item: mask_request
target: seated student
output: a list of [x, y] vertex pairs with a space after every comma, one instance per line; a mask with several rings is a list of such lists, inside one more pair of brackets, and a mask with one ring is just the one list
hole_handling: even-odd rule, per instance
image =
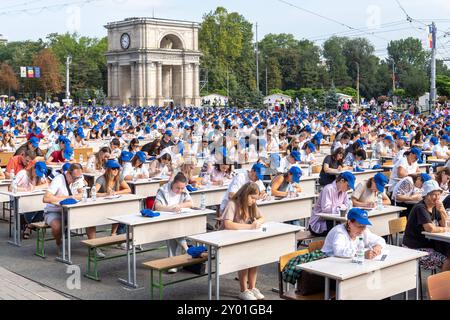
[[357, 207], [372, 208], [376, 208], [376, 204], [377, 198], [378, 193], [382, 193], [382, 205], [390, 205], [391, 202], [385, 191], [385, 187], [388, 182], [387, 177], [383, 174], [379, 172], [373, 177], [361, 183], [359, 183], [352, 195], [352, 200], [353, 206]]
[[[189, 193], [186, 188], [188, 181], [184, 174], [178, 173], [171, 182], [168, 183], [159, 188], [157, 192], [154, 206], [154, 210], [161, 211], [181, 213], [183, 208], [192, 208], [194, 205]], [[167, 245], [169, 257], [176, 256], [178, 247], [179, 245], [186, 252], [188, 248], [187, 243], [185, 238], [179, 238], [175, 239], [167, 240]], [[173, 273], [177, 272], [176, 267], [168, 270], [169, 273]]]
[[437, 173], [436, 172], [435, 178], [438, 183], [440, 187], [444, 192], [448, 192], [449, 191], [450, 177], [450, 168], [445, 168]]
[[36, 156], [36, 161], [43, 161], [44, 157], [44, 155], [42, 151], [39, 147], [39, 141], [36, 137], [32, 137], [26, 143], [18, 148], [15, 153], [14, 156], [20, 155], [24, 155], [25, 154], [27, 150], [31, 150], [35, 152]]
[[69, 144], [65, 144], [63, 148], [61, 150], [55, 151], [49, 157], [46, 162], [48, 164], [57, 164], [67, 162], [72, 162], [74, 161], [73, 154], [73, 150], [70, 146]]
[[402, 179], [395, 187], [392, 194], [392, 198], [396, 206], [406, 207], [408, 209], [400, 212], [400, 217], [406, 216], [407, 218], [414, 205], [422, 200], [422, 187], [424, 183], [432, 179], [428, 174], [422, 173], [414, 176], [408, 176]]
[[193, 172], [195, 168], [195, 164], [191, 163], [183, 163], [180, 168], [180, 171], [178, 171], [184, 174], [184, 175], [188, 180], [188, 184], [195, 188], [197, 188], [197, 185], [198, 183], [194, 176]]
[[231, 173], [231, 165], [227, 164], [215, 164], [215, 165], [212, 171], [209, 176], [209, 180], [213, 186], [214, 185], [221, 186], [230, 182], [232, 178]]
[[5, 152], [11, 152], [15, 151], [15, 146], [14, 141], [10, 132], [5, 132], [0, 143], [0, 151]]
[[[260, 196], [259, 186], [253, 182], [248, 182], [239, 189], [228, 202], [221, 217], [221, 230], [244, 230], [259, 229], [264, 222], [264, 218], [257, 206], [256, 203]], [[265, 298], [256, 287], [257, 275], [257, 268], [253, 267], [239, 271], [240, 290], [239, 299], [244, 300], [260, 300]]]
[[405, 152], [403, 157], [398, 162], [394, 164], [390, 178], [389, 185], [390, 183], [389, 192], [393, 192], [395, 186], [399, 180], [409, 175], [413, 175], [421, 173], [419, 166], [417, 162], [421, 155], [421, 151], [417, 147], [413, 147], [408, 151]]
[[337, 176], [336, 181], [335, 181], [325, 186], [319, 195], [318, 199], [313, 208], [309, 228], [311, 232], [314, 236], [322, 237], [327, 235], [329, 230], [333, 227], [333, 221], [329, 220], [325, 220], [316, 215], [319, 213], [340, 214], [340, 210], [347, 210], [349, 207], [347, 190], [354, 189], [355, 177], [351, 172], [344, 172]]
[[61, 207], [54, 204], [59, 202], [68, 198], [73, 198], [79, 201], [82, 196], [82, 190], [70, 188], [70, 185], [80, 179], [83, 179], [82, 168], [81, 164], [73, 163], [66, 172], [67, 173], [55, 176], [50, 185], [43, 198], [43, 202], [47, 204], [44, 209], [44, 220], [46, 224], [50, 226], [52, 230], [52, 234], [55, 239], [59, 255], [61, 252], [61, 215], [62, 211]]
[[428, 270], [441, 267], [443, 271], [450, 271], [450, 244], [445, 242], [427, 239], [421, 232], [440, 233], [450, 231], [445, 225], [448, 216], [444, 206], [440, 199], [442, 192], [437, 182], [433, 180], [429, 180], [423, 184], [423, 200], [414, 206], [409, 215], [403, 239], [403, 245], [409, 248], [427, 252], [428, 255], [420, 259], [422, 265]]
[[331, 155], [327, 155], [324, 159], [321, 171], [319, 175], [319, 183], [321, 186], [325, 186], [333, 182], [336, 178], [336, 174], [344, 169], [343, 159], [344, 159], [344, 148], [337, 148]]
[[96, 140], [101, 138], [100, 128], [99, 125], [95, 125], [89, 132], [88, 137], [89, 140]]
[[312, 142], [308, 142], [304, 144], [303, 148], [300, 152], [302, 161], [301, 162], [305, 164], [312, 164], [316, 163], [316, 158], [315, 160], [314, 154], [316, 151], [316, 149], [313, 143]]
[[168, 176], [173, 171], [172, 166], [172, 158], [170, 154], [166, 153], [159, 156], [149, 164], [149, 176], [152, 177]]
[[57, 138], [57, 141], [53, 144], [51, 146], [47, 151], [46, 156], [45, 154], [45, 159], [48, 159], [50, 156], [54, 151], [58, 151], [63, 149], [65, 144], [70, 144], [70, 142], [65, 136], [61, 135]]
[[[37, 162], [32, 166], [27, 169], [24, 169], [18, 172], [15, 179], [17, 186], [17, 192], [23, 192], [44, 189], [48, 187], [48, 183], [45, 176], [47, 173], [47, 168], [45, 162]], [[34, 222], [41, 221], [43, 220], [43, 214], [39, 211], [37, 212], [30, 212], [24, 214], [24, 218], [26, 223], [25, 228], [23, 234], [23, 239], [29, 239], [32, 232], [32, 228], [28, 225]], [[9, 186], [9, 191], [12, 191], [12, 185]]]
[[121, 146], [119, 139], [115, 138], [113, 138], [110, 143], [111, 154], [110, 155], [110, 159], [114, 160], [118, 160], [120, 158], [121, 152], [120, 146]]
[[[102, 197], [106, 196], [122, 194], [130, 194], [131, 190], [129, 186], [125, 180], [121, 177], [120, 170], [120, 164], [115, 160], [107, 160], [105, 164], [106, 169], [103, 175], [97, 178], [95, 185], [98, 197]], [[86, 228], [86, 232], [89, 239], [95, 238], [95, 226], [90, 228]], [[111, 231], [111, 235], [116, 235], [117, 233], [118, 224], [113, 224]]]
[[157, 139], [153, 141], [142, 146], [141, 151], [146, 152], [148, 156], [154, 157], [155, 156], [159, 155], [161, 140], [159, 139]]
[[[344, 160], [344, 165], [348, 167], [348, 168], [352, 168], [355, 162], [358, 167], [362, 167], [362, 163], [367, 157], [365, 150], [361, 148], [357, 148], [347, 153], [347, 155]], [[349, 148], [353, 147], [353, 146], [359, 144], [357, 143], [353, 143]]]
[[75, 148], [84, 148], [87, 146], [87, 142], [85, 140], [85, 136], [82, 128], [80, 127], [74, 132], [74, 136], [71, 142], [72, 147]]
[[367, 227], [371, 225], [371, 224], [368, 218], [368, 214], [365, 210], [358, 208], [352, 208], [347, 215], [347, 222], [336, 226], [332, 228], [326, 237], [324, 244], [321, 251], [328, 256], [332, 256], [346, 258], [350, 258], [354, 256], [357, 250], [359, 237], [362, 236], [366, 250], [365, 255], [365, 259], [372, 259], [381, 254], [382, 250], [387, 245], [383, 238], [372, 233]]
[[29, 167], [34, 165], [36, 154], [35, 152], [31, 150], [27, 150], [24, 155], [20, 155], [14, 156], [9, 160], [4, 174], [5, 174], [6, 179], [11, 179], [11, 173], [14, 172], [14, 175], [15, 174], [24, 169], [28, 169]]
[[108, 147], [102, 147], [98, 152], [93, 155], [88, 159], [87, 164], [86, 172], [90, 173], [94, 173], [97, 171], [103, 171], [106, 161], [110, 159], [111, 155], [111, 149]]
[[133, 153], [133, 154], [139, 151], [140, 149], [139, 140], [137, 138], [133, 138], [130, 142], [128, 147], [128, 151]]
[[146, 160], [146, 156], [144, 152], [140, 151], [138, 151], [133, 157], [130, 163], [126, 166], [124, 166], [122, 174], [124, 179], [124, 180], [129, 181], [135, 179], [133, 178], [140, 179], [148, 179], [149, 177], [149, 172], [145, 165]]
[[[450, 137], [448, 135], [444, 135], [439, 139], [439, 143], [435, 144], [432, 150], [432, 156], [436, 157], [439, 159], [446, 159], [450, 156], [450, 152], [448, 149], [447, 145], [450, 141]], [[434, 141], [433, 138], [436, 139], [438, 138], [433, 137], [432, 140]]]
[[280, 165], [278, 169], [278, 172], [284, 173], [288, 171], [291, 167], [295, 165], [299, 165], [301, 161], [301, 156], [300, 152], [296, 151], [292, 151], [290, 154], [282, 158], [281, 157]]
[[301, 193], [301, 188], [298, 184], [302, 175], [302, 170], [298, 167], [291, 167], [287, 173], [277, 175], [272, 181], [271, 186], [271, 190], [272, 196], [279, 197], [288, 197], [288, 188], [289, 184], [292, 184], [294, 188], [296, 193]]

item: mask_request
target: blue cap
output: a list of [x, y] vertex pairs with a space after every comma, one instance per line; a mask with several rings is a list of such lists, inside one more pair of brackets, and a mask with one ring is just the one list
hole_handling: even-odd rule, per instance
[[313, 151], [313, 154], [316, 150], [315, 146], [312, 142], [308, 142], [306, 145], [306, 147], [310, 149], [312, 153]]
[[265, 168], [263, 164], [259, 163], [256, 163], [252, 166], [252, 170], [256, 173], [258, 181], [263, 179], [263, 172]]
[[394, 142], [393, 137], [389, 135], [388, 135], [386, 136], [385, 136], [384, 140], [387, 140], [391, 142], [391, 143]]
[[379, 172], [374, 176], [374, 180], [378, 191], [380, 192], [384, 192], [385, 185], [389, 182], [388, 181], [387, 177], [383, 174]]
[[340, 176], [346, 181], [347, 181], [351, 189], [355, 190], [355, 176], [350, 172], [346, 171], [340, 174]]
[[138, 159], [140, 162], [145, 163], [146, 161], [146, 154], [142, 151], [138, 151], [135, 155]]
[[446, 134], [445, 134], [441, 137], [441, 141], [444, 140], [448, 143], [449, 141], [450, 143], [450, 137]]
[[164, 134], [168, 135], [170, 138], [172, 135], [172, 131], [170, 130], [166, 130]]
[[421, 173], [420, 176], [423, 182], [424, 183], [430, 180], [432, 180], [431, 176], [430, 175], [425, 173]]
[[36, 134], [40, 134], [41, 132], [41, 128], [39, 127], [35, 127], [34, 132]]
[[297, 166], [292, 166], [289, 171], [290, 174], [292, 174], [292, 179], [294, 183], [299, 183], [302, 175], [302, 173], [301, 169]]
[[432, 145], [436, 145], [440, 142], [439, 141], [437, 137], [433, 137], [430, 139], [430, 143], [434, 144]]
[[193, 192], [198, 190], [198, 189], [193, 187], [192, 185], [188, 184], [186, 187], [186, 188], [189, 192]]
[[156, 217], [160, 216], [160, 213], [149, 209], [144, 209], [140, 211], [141, 215], [145, 217]]
[[131, 161], [133, 157], [133, 153], [132, 153], [128, 151], [122, 151], [120, 156], [120, 160], [124, 162], [129, 162]]
[[108, 168], [112, 169], [119, 168], [121, 167], [119, 163], [115, 160], [111, 160], [111, 159], [106, 161], [105, 167]]
[[203, 252], [206, 252], [207, 250], [205, 246], [193, 246], [188, 248], [187, 253], [194, 258], [199, 258]]
[[418, 159], [421, 159], [421, 150], [419, 148], [415, 147], [414, 147], [410, 149], [410, 152], [415, 155], [416, 155]]
[[70, 205], [78, 203], [78, 201], [76, 199], [72, 198], [68, 198], [66, 199], [65, 199], [59, 202], [60, 205]]
[[64, 172], [68, 171], [69, 167], [70, 169], [71, 163], [65, 163], [62, 167], [62, 171]]
[[37, 137], [33, 136], [34, 137], [31, 137], [29, 141], [32, 145], [32, 146], [36, 148], [39, 147], [39, 139]]
[[295, 160], [296, 161], [301, 161], [301, 156], [299, 152], [297, 151], [293, 151], [290, 153], [290, 157], [291, 155]]
[[85, 135], [83, 130], [81, 127], [77, 129], [76, 133], [77, 133], [79, 137], [84, 138], [85, 138]]
[[359, 208], [353, 208], [348, 212], [347, 217], [347, 219], [350, 220], [354, 220], [357, 222], [362, 225], [372, 225], [369, 220], [367, 211], [364, 210]]
[[44, 177], [47, 172], [47, 167], [45, 162], [37, 162], [35, 165], [35, 170], [36, 176], [40, 178]]
[[65, 150], [64, 148], [63, 155], [64, 159], [68, 160], [72, 157], [73, 153], [73, 149], [69, 146], [66, 145]]

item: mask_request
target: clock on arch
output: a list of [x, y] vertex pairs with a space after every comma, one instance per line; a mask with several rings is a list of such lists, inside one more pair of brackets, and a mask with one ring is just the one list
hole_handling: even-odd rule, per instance
[[130, 36], [128, 33], [124, 33], [121, 35], [120, 42], [122, 49], [127, 50], [130, 46], [131, 41]]

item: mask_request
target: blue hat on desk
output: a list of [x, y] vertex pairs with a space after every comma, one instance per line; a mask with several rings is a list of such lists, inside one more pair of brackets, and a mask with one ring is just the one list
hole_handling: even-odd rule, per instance
[[290, 157], [291, 155], [295, 160], [296, 161], [301, 161], [301, 154], [297, 151], [293, 151], [290, 153]]
[[297, 166], [292, 166], [289, 171], [290, 174], [292, 174], [292, 179], [294, 183], [299, 183], [302, 175], [302, 170]]
[[188, 184], [186, 187], [186, 188], [189, 192], [193, 192], [198, 190], [198, 189], [193, 187], [192, 185]]
[[188, 248], [187, 253], [194, 258], [199, 258], [203, 252], [206, 252], [207, 250], [205, 246], [193, 246]]
[[145, 217], [156, 217], [160, 216], [160, 213], [149, 209], [144, 209], [140, 211], [141, 215]]
[[384, 189], [388, 181], [387, 177], [383, 174], [379, 172], [374, 176], [374, 180], [378, 191], [380, 192], [384, 192]]
[[347, 219], [350, 220], [354, 220], [357, 222], [362, 225], [372, 225], [369, 220], [367, 211], [364, 210], [359, 208], [353, 208], [348, 212], [347, 217]]
[[60, 205], [70, 205], [78, 203], [78, 201], [76, 199], [72, 198], [68, 198], [66, 199], [65, 199], [59, 202]]
[[354, 190], [355, 188], [355, 176], [350, 172], [346, 171], [340, 174], [340, 176], [349, 184], [350, 188]]
[[37, 162], [35, 165], [35, 170], [36, 176], [40, 178], [44, 177], [47, 172], [47, 167], [45, 162]]

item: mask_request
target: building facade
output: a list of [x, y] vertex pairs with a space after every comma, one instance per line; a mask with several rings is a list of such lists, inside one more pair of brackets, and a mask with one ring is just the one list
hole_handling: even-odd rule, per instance
[[199, 83], [199, 67], [201, 54], [198, 47], [198, 34], [199, 24], [194, 22], [149, 18], [128, 18], [123, 21], [108, 23], [105, 27], [108, 31], [108, 50], [107, 54], [108, 82], [108, 102], [113, 105], [127, 104], [138, 105], [165, 105], [172, 101], [176, 104], [188, 106], [200, 106]]

